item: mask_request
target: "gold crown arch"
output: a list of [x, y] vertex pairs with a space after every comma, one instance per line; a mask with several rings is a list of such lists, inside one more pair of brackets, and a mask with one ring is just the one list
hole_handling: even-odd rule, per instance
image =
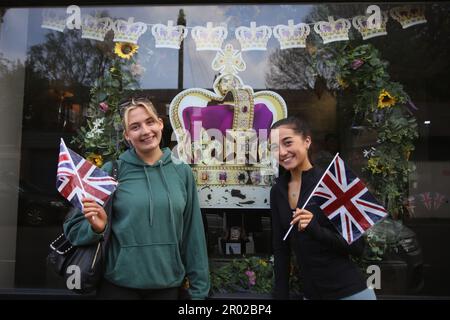
[[[273, 123], [287, 116], [286, 104], [282, 97], [273, 91], [260, 91], [255, 93], [250, 86], [245, 85], [237, 73], [245, 70], [246, 65], [239, 51], [233, 49], [233, 45], [227, 44], [223, 50], [218, 51], [212, 63], [212, 68], [220, 73], [213, 85], [213, 92], [200, 88], [193, 88], [182, 91], [170, 103], [169, 115], [171, 123], [176, 135], [177, 145], [175, 152], [178, 158], [191, 165], [197, 182], [201, 207], [206, 208], [235, 208], [239, 207], [254, 208], [269, 208], [269, 195], [273, 177], [277, 172], [277, 162], [270, 155], [269, 144], [266, 138]], [[198, 122], [191, 120], [194, 124], [194, 133], [192, 137], [183, 119], [184, 112], [189, 108], [195, 108], [198, 115], [207, 108], [222, 108], [222, 115], [225, 109], [232, 113], [232, 123], [224, 136], [218, 128], [204, 128], [201, 115]], [[254, 127], [256, 103], [265, 107], [266, 113], [271, 115], [272, 121], [263, 129], [268, 131], [256, 131]], [[214, 107], [210, 104], [219, 104]]]

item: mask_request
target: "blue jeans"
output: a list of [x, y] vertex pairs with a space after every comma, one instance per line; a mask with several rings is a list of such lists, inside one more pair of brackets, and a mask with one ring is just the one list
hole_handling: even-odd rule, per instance
[[377, 300], [376, 296], [373, 289], [369, 288], [366, 289], [357, 293], [341, 299], [342, 300]]
[[[368, 288], [366, 289], [361, 291], [357, 293], [340, 299], [341, 300], [377, 300], [376, 296], [373, 289]], [[303, 297], [303, 300], [310, 300], [305, 297]]]

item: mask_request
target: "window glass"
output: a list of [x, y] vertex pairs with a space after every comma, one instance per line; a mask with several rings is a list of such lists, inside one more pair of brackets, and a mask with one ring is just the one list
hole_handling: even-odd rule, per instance
[[[214, 26], [226, 27], [228, 34], [222, 46], [229, 44], [239, 51], [246, 67], [235, 74], [254, 91], [271, 90], [280, 95], [286, 104], [288, 115], [298, 115], [307, 118], [313, 130], [312, 160], [319, 166], [326, 166], [338, 151], [356, 174], [365, 177], [364, 168], [373, 148], [377, 148], [377, 135], [367, 129], [367, 120], [354, 118], [353, 107], [359, 96], [372, 89], [363, 87], [349, 93], [339, 78], [338, 62], [341, 48], [369, 44], [378, 50], [381, 59], [387, 62], [389, 77], [403, 86], [411, 100], [404, 103], [417, 120], [419, 137], [414, 140], [414, 150], [408, 154], [411, 171], [406, 182], [408, 186], [404, 203], [406, 210], [401, 220], [413, 233], [405, 232], [420, 243], [427, 260], [419, 265], [427, 280], [425, 287], [415, 290], [417, 294], [449, 294], [436, 277], [436, 271], [450, 268], [450, 255], [436, 250], [434, 237], [439, 237], [439, 243], [446, 243], [450, 218], [449, 198], [450, 152], [449, 69], [449, 3], [413, 3], [425, 9], [426, 22], [405, 27], [389, 15], [385, 34], [365, 40], [354, 26], [349, 27], [349, 40], [325, 43], [314, 29], [314, 23], [330, 17], [350, 19], [365, 12], [367, 4], [321, 4], [181, 5], [127, 5], [81, 6], [82, 14], [143, 22], [148, 28], [137, 40], [138, 46], [129, 75], [136, 84], [123, 89], [128, 93], [137, 92], [148, 94], [165, 121], [164, 144], [172, 148], [176, 145], [169, 116], [169, 105], [177, 94], [188, 88], [201, 88], [213, 92], [214, 82], [221, 73], [212, 67], [217, 51], [199, 50], [192, 36], [193, 28], [212, 22]], [[66, 7], [34, 7], [30, 8], [0, 8], [0, 17], [0, 201], [0, 288], [63, 288], [61, 281], [45, 264], [49, 244], [58, 234], [70, 205], [55, 189], [55, 180], [59, 142], [61, 136], [75, 151], [82, 151], [74, 139], [88, 117], [91, 91], [114, 65], [115, 49], [114, 32], [108, 32], [102, 41], [83, 38], [81, 30], [50, 28], [44, 22], [50, 16], [67, 18]], [[212, 258], [238, 256], [245, 254], [271, 256], [270, 213], [268, 199], [261, 197], [259, 207], [251, 207], [242, 198], [240, 206], [213, 206], [203, 208], [209, 253]], [[263, 50], [244, 50], [234, 34], [239, 27], [252, 25], [274, 27], [292, 20], [309, 24], [310, 32], [304, 48], [280, 49], [281, 43], [272, 34]], [[160, 47], [151, 30], [157, 23], [166, 25], [170, 22], [187, 25], [188, 34], [180, 49]], [[227, 244], [232, 232], [244, 241], [239, 246]], [[382, 10], [394, 9], [399, 4], [379, 3]], [[121, 128], [114, 128], [113, 134], [121, 136]], [[123, 58], [124, 65], [132, 61]]]

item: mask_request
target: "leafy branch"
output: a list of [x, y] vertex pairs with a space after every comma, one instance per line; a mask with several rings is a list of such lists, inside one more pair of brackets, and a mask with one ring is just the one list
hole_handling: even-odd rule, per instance
[[383, 203], [393, 217], [399, 217], [403, 212], [403, 203], [407, 194], [408, 186], [408, 176], [413, 171], [408, 161], [411, 153], [414, 149], [414, 141], [418, 136], [418, 129], [417, 122], [411, 110], [415, 108], [401, 84], [391, 81], [387, 70], [388, 63], [380, 58], [379, 51], [371, 45], [365, 44], [355, 48], [345, 47], [338, 59], [339, 75], [343, 89], [354, 97], [353, 112], [354, 118], [361, 125], [376, 133], [378, 146], [368, 159], [366, 167], [362, 170], [367, 174], [367, 179], [374, 192]]

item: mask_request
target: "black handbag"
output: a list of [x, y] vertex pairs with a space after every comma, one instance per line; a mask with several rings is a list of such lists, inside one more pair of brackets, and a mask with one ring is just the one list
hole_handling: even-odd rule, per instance
[[[64, 278], [66, 287], [75, 293], [86, 294], [93, 292], [96, 290], [103, 276], [105, 268], [105, 259], [108, 246], [111, 229], [112, 207], [112, 201], [114, 194], [112, 194], [104, 207], [108, 217], [108, 222], [103, 233], [103, 237], [96, 243], [88, 245], [78, 246], [73, 246], [63, 233], [50, 244], [50, 252], [47, 258], [48, 265], [52, 267], [57, 274]], [[117, 162], [113, 161], [112, 177], [117, 180], [118, 176], [118, 169]]]

